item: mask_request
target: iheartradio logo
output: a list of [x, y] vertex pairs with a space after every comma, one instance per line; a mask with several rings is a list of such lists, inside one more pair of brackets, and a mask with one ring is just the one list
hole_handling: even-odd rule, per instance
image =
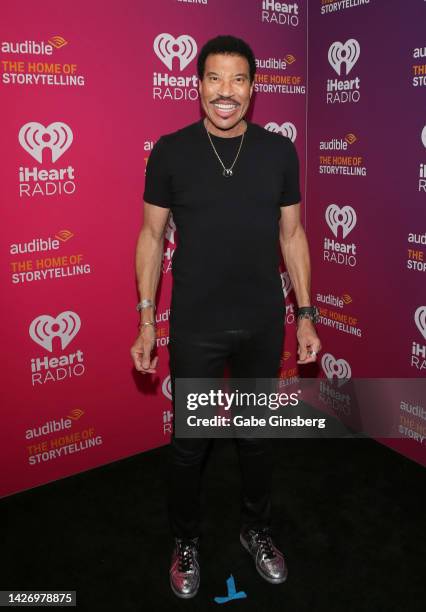
[[162, 387], [162, 391], [166, 398], [167, 398], [172, 401], [172, 393], [171, 376], [169, 375], [163, 380]]
[[274, 122], [269, 122], [264, 126], [266, 130], [276, 133], [280, 133], [284, 136], [290, 138], [292, 142], [295, 142], [297, 135], [297, 130], [294, 124], [290, 122], [285, 122], [280, 125]]
[[426, 306], [421, 306], [416, 309], [414, 316], [414, 320], [417, 327], [420, 332], [425, 340], [426, 340]]
[[341, 208], [335, 204], [330, 204], [325, 211], [325, 218], [328, 225], [337, 239], [338, 235], [338, 228], [342, 226], [343, 234], [343, 239], [352, 231], [356, 224], [357, 220], [357, 216], [355, 210], [350, 206], [344, 206]]
[[289, 274], [287, 271], [280, 273], [282, 283], [282, 287], [284, 296], [286, 299], [292, 289], [292, 285]]
[[421, 135], [421, 139], [424, 146], [425, 148], [426, 146], [426, 125], [425, 125], [422, 131]]
[[175, 57], [179, 58], [179, 65], [180, 71], [183, 71], [191, 62], [195, 57], [197, 53], [197, 45], [195, 40], [190, 36], [185, 34], [181, 35], [177, 38], [174, 38], [171, 34], [165, 33], [161, 33], [154, 39], [153, 48], [157, 56], [166, 66], [169, 70], [173, 70], [173, 60]]
[[22, 126], [19, 132], [18, 138], [20, 144], [24, 150], [40, 163], [43, 161], [43, 151], [46, 147], [51, 150], [52, 163], [56, 162], [66, 151], [71, 145], [73, 141], [73, 134], [71, 128], [66, 124], [62, 122], [56, 122], [52, 123], [46, 127], [37, 122], [29, 122]]
[[341, 358], [337, 359], [330, 353], [325, 353], [321, 360], [321, 365], [324, 372], [327, 378], [331, 380], [335, 377], [341, 382], [337, 386], [340, 386], [351, 378], [351, 368], [349, 364], [346, 360]]
[[346, 75], [348, 75], [358, 60], [360, 55], [360, 46], [357, 40], [353, 39], [349, 39], [344, 43], [337, 41], [334, 42], [330, 45], [328, 53], [328, 60], [330, 64], [339, 76], [341, 75], [341, 67], [344, 62], [346, 65]]
[[41, 315], [35, 318], [31, 323], [29, 329], [29, 333], [32, 340], [50, 352], [53, 352], [53, 340], [56, 336], [60, 338], [62, 351], [66, 348], [77, 334], [81, 326], [81, 321], [79, 316], [75, 312], [69, 311], [64, 311], [55, 318], [49, 315]]
[[167, 224], [165, 232], [165, 236], [166, 240], [167, 240], [173, 244], [175, 244], [175, 239], [174, 237], [176, 229], [176, 226], [173, 219], [172, 214], [171, 212], [169, 215]]

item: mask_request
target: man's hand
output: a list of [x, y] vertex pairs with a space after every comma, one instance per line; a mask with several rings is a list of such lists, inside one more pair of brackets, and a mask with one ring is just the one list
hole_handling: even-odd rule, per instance
[[321, 349], [321, 344], [312, 321], [306, 318], [298, 320], [297, 334], [299, 359], [296, 363], [301, 364], [305, 364], [315, 362], [318, 354]]
[[156, 335], [155, 334], [155, 329], [151, 326], [144, 326], [136, 340], [131, 348], [130, 352], [133, 359], [134, 365], [137, 370], [144, 374], [149, 373], [156, 373], [156, 368], [158, 361], [158, 356], [155, 356], [151, 361], [151, 354], [155, 344]]

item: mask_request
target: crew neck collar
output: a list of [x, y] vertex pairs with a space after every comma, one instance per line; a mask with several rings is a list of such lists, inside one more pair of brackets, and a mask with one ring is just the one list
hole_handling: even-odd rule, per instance
[[[218, 136], [210, 132], [209, 131], [210, 136], [220, 141], [232, 141], [238, 139], [240, 139], [242, 135], [241, 134], [237, 136], [232, 137], [228, 137]], [[204, 119], [205, 118], [201, 119], [200, 124], [201, 129], [205, 132], [206, 128], [204, 124]], [[247, 126], [246, 130], [245, 132], [246, 136], [250, 129], [250, 122], [245, 119]]]

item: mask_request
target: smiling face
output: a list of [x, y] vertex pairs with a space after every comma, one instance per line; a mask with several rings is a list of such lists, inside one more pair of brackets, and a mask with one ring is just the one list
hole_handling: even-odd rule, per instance
[[243, 119], [248, 109], [253, 89], [255, 83], [250, 83], [249, 64], [246, 58], [240, 55], [220, 54], [211, 54], [206, 59], [203, 79], [199, 81], [199, 90], [201, 103], [207, 118], [207, 127], [210, 132], [218, 136], [227, 137], [237, 136], [245, 132], [245, 125]]

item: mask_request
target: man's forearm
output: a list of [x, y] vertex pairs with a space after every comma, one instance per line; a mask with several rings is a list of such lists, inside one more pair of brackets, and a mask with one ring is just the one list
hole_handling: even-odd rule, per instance
[[281, 252], [295, 292], [297, 303], [299, 307], [307, 306], [311, 305], [310, 285], [311, 281], [311, 271], [309, 249], [305, 233], [301, 225], [295, 230], [294, 234], [286, 239], [280, 238]]
[[[136, 273], [139, 292], [140, 300], [149, 299], [155, 303], [155, 298], [161, 272], [161, 267], [163, 252], [163, 247], [164, 237], [158, 238], [149, 231], [143, 228], [140, 233], [137, 244], [136, 251]], [[154, 319], [154, 312], [152, 308], [141, 309], [141, 321], [148, 321]]]

